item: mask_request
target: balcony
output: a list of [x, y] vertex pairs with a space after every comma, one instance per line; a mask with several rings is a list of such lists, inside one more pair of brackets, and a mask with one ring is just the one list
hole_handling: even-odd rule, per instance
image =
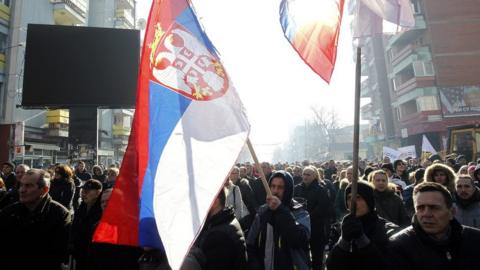
[[69, 124], [69, 111], [67, 110], [50, 110], [49, 112], [48, 110], [46, 114], [47, 118], [47, 123], [50, 124], [58, 124], [56, 123], [63, 124]]
[[122, 9], [134, 9], [135, 7], [135, 1], [133, 0], [117, 0], [117, 8]]
[[5, 5], [0, 3], [0, 22], [3, 24], [8, 25], [10, 20], [10, 9], [9, 7]]
[[415, 14], [415, 27], [409, 30], [404, 31], [398, 34], [392, 36], [388, 41], [388, 42], [386, 46], [386, 50], [390, 50], [395, 44], [402, 43], [407, 43], [422, 34], [426, 28], [426, 25], [424, 17], [422, 14]]
[[115, 27], [117, 28], [121, 28], [130, 29], [134, 28], [135, 24], [134, 23], [134, 19], [131, 13], [131, 10], [123, 9], [117, 9], [115, 15]]
[[54, 14], [54, 20], [56, 24], [61, 25], [74, 25], [85, 24], [86, 22], [87, 3], [86, 0], [49, 0], [53, 4]]
[[395, 84], [394, 89], [396, 95], [399, 96], [403, 95], [412, 90], [417, 88], [432, 87], [435, 85], [435, 77], [433, 76], [429, 76], [425, 77], [413, 77], [405, 82], [397, 86]]
[[129, 136], [130, 134], [130, 128], [122, 126], [123, 125], [113, 125], [112, 128], [112, 132], [113, 136]]

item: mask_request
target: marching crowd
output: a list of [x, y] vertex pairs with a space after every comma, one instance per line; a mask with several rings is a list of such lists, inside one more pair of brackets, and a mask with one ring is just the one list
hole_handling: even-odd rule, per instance
[[[480, 262], [476, 257], [480, 240], [480, 163], [468, 162], [463, 156], [449, 157], [444, 160], [436, 154], [420, 163], [415, 159], [389, 161], [387, 157], [380, 162], [359, 161], [358, 193], [355, 199], [356, 208], [352, 209], [352, 194], [353, 166], [349, 161], [304, 162], [291, 164], [270, 164], [263, 161], [261, 168], [266, 177], [271, 194], [267, 192], [253, 165], [247, 162], [234, 166], [210, 209], [202, 230], [186, 257], [182, 269], [250, 269], [254, 270], [333, 269], [480, 269]], [[147, 248], [126, 247], [92, 242], [93, 233], [100, 219], [119, 171], [115, 166], [105, 169], [97, 165], [88, 172], [83, 162], [79, 162], [74, 170], [63, 163], [45, 169], [30, 169], [27, 165], [4, 162], [0, 182], [0, 253], [2, 258], [1, 269], [132, 269], [170, 269], [164, 251]]]

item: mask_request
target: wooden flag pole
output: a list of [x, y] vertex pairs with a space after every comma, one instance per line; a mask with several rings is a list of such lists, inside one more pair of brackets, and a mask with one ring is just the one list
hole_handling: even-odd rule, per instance
[[257, 157], [250, 140], [251, 139], [247, 138], [247, 144], [250, 152], [254, 161], [256, 169], [260, 174], [261, 180], [265, 189], [266, 193], [268, 196], [272, 196], [271, 190], [270, 189], [266, 178], [262, 168], [261, 167]]
[[358, 170], [359, 158], [359, 125], [360, 103], [360, 92], [361, 84], [360, 80], [361, 76], [361, 48], [359, 44], [356, 53], [356, 63], [355, 86], [355, 93], [354, 116], [354, 121], [353, 154], [353, 168], [352, 177], [353, 175], [351, 190], [351, 196], [352, 200], [350, 210], [350, 211], [354, 217], [356, 214], [356, 199], [358, 187], [359, 169]]

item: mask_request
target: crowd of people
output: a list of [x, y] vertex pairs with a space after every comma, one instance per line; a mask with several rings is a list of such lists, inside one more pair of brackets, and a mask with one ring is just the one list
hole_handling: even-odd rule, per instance
[[[280, 163], [273, 165], [265, 161], [260, 166], [268, 182], [269, 192], [260, 178], [260, 174], [250, 162], [236, 164], [231, 170], [222, 189], [213, 203], [201, 232], [185, 258], [182, 269], [250, 269], [254, 270], [337, 269], [480, 269], [480, 262], [475, 257], [476, 252], [475, 243], [480, 240], [480, 162], [468, 162], [463, 156], [449, 157], [443, 160], [437, 154], [421, 162], [415, 159], [389, 161], [387, 157], [380, 162], [360, 161], [358, 165], [358, 192], [356, 198], [352, 198], [353, 165], [347, 161]], [[6, 258], [3, 269], [59, 269], [74, 265], [76, 269], [170, 269], [164, 251], [152, 249], [117, 246], [92, 242], [92, 237], [119, 172], [115, 167], [104, 169], [96, 164], [88, 173], [83, 162], [79, 162], [74, 170], [61, 163], [46, 170], [31, 169], [25, 164], [16, 165], [6, 161], [3, 165], [0, 182], [0, 254]], [[73, 258], [74, 263], [69, 263], [69, 258]]]

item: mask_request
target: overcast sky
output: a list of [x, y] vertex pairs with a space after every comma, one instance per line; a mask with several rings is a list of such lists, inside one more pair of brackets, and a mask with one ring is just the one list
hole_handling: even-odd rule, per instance
[[[284, 37], [279, 21], [279, 0], [193, 0], [194, 7], [206, 32], [219, 52], [222, 61], [245, 105], [251, 125], [251, 138], [260, 160], [269, 160], [275, 147], [286, 141], [296, 125], [300, 125], [312, 117], [311, 106], [319, 106], [336, 109], [343, 124], [353, 124], [354, 82], [355, 65], [353, 61], [349, 18], [344, 16], [340, 38], [336, 66], [329, 86], [304, 63]], [[137, 0], [137, 18], [147, 19], [152, 0]]]

